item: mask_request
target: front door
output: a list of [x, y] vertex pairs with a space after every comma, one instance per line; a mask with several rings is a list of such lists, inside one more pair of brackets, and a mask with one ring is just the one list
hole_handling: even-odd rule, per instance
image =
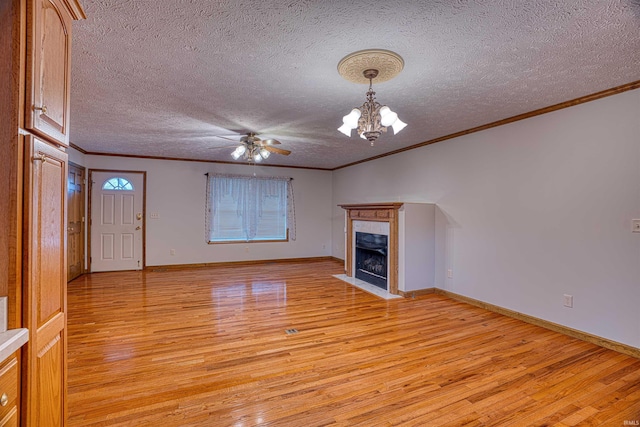
[[144, 172], [102, 171], [90, 171], [91, 185], [91, 272], [130, 270], [141, 270], [144, 266], [143, 254], [144, 220]]

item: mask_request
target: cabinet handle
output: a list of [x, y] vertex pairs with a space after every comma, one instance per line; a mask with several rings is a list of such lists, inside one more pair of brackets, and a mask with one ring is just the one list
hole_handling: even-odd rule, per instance
[[9, 399], [6, 393], [3, 393], [1, 397], [0, 398], [0, 406], [4, 406], [3, 407], [7, 405], [9, 401]]
[[46, 114], [47, 112], [47, 108], [44, 104], [42, 107], [38, 107], [34, 106], [34, 110], [38, 110], [42, 111], [43, 114]]
[[46, 160], [46, 155], [41, 153], [36, 155], [31, 159], [34, 161], [38, 161], [45, 162]]

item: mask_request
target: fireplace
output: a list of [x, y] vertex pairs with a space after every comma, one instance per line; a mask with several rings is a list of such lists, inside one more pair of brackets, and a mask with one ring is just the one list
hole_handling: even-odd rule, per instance
[[384, 235], [361, 232], [355, 232], [355, 277], [366, 282], [386, 290], [388, 289], [388, 236]]
[[[433, 288], [435, 275], [435, 205], [426, 203], [382, 202], [361, 204], [339, 204], [346, 211], [345, 224], [345, 272], [347, 277], [359, 279], [386, 290], [390, 294], [407, 294], [414, 291]], [[364, 253], [366, 261], [359, 259]], [[364, 238], [360, 235], [370, 234]]]

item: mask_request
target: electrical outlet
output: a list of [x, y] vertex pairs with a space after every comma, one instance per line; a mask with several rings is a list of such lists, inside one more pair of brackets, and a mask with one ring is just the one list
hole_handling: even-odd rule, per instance
[[170, 249], [170, 254], [171, 256], [175, 256], [176, 252], [175, 249]]
[[448, 269], [447, 272], [447, 278], [449, 278], [449, 279], [453, 278], [453, 273], [452, 269]]
[[245, 248], [245, 252], [248, 253], [249, 252], [249, 248], [247, 245]]
[[632, 232], [636, 233], [640, 233], [640, 219], [633, 219], [632, 222]]
[[563, 304], [564, 306], [570, 308], [574, 307], [573, 306], [573, 297], [572, 295], [564, 294], [563, 299], [564, 297]]

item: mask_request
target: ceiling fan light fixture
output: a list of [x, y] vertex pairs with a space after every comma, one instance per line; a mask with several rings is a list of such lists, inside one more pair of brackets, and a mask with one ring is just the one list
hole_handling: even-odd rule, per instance
[[236, 160], [237, 160], [242, 156], [244, 155], [246, 151], [246, 147], [244, 145], [240, 145], [232, 152], [231, 156]]
[[404, 62], [400, 56], [390, 51], [376, 49], [355, 52], [342, 59], [338, 65], [338, 72], [347, 80], [358, 83], [369, 83], [369, 89], [366, 94], [367, 99], [362, 106], [355, 108], [347, 115], [343, 117], [343, 125], [337, 130], [351, 138], [351, 130], [356, 128], [358, 134], [372, 143], [383, 133], [387, 131], [387, 126], [393, 126], [394, 135], [401, 131], [407, 124], [399, 120], [397, 113], [393, 112], [388, 106], [384, 106], [377, 102], [372, 87], [373, 78], [377, 78], [379, 82], [388, 80], [396, 76], [403, 68]]
[[292, 152], [275, 146], [282, 144], [278, 140], [272, 139], [265, 139], [263, 140], [254, 133], [249, 133], [246, 135], [241, 137], [239, 141], [240, 145], [235, 148], [231, 155], [234, 160], [238, 160], [242, 158], [250, 163], [256, 163], [269, 158], [272, 153], [283, 155], [288, 155]]

